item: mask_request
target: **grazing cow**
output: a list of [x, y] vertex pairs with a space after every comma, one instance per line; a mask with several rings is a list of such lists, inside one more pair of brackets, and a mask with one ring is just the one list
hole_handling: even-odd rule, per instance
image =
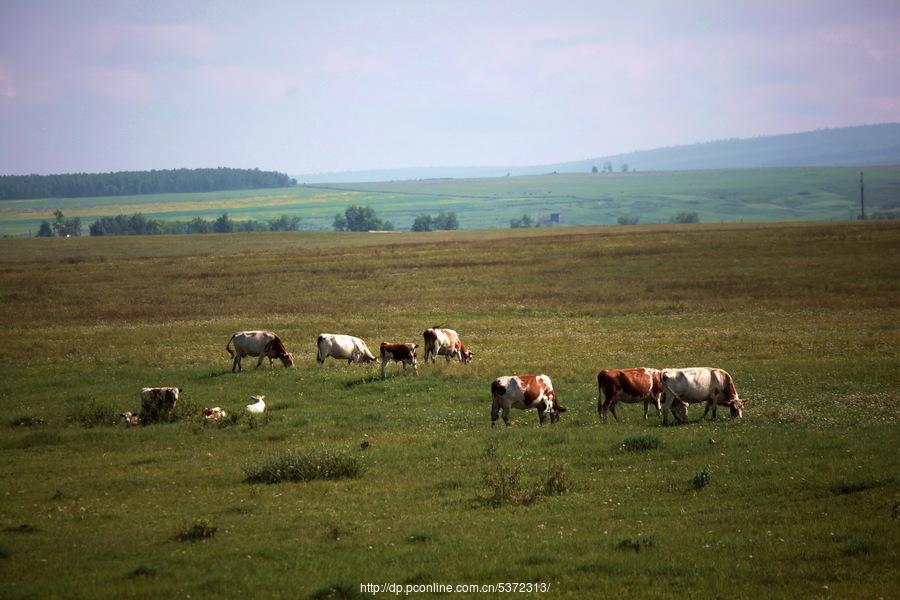
[[712, 409], [715, 419], [718, 405], [729, 406], [732, 418], [743, 416], [744, 401], [739, 398], [731, 375], [723, 369], [713, 368], [685, 368], [683, 369], [665, 369], [661, 371], [661, 377], [665, 390], [665, 404], [663, 410], [663, 423], [668, 424], [668, 414], [674, 403], [681, 402], [684, 406], [684, 413], [681, 417], [676, 411], [676, 417], [680, 422], [686, 420], [686, 409], [689, 404], [705, 402], [706, 406], [703, 417]]
[[179, 394], [183, 392], [182, 388], [172, 387], [156, 387], [152, 388], [146, 387], [140, 391], [141, 405], [141, 412], [139, 418], [141, 423], [149, 423], [158, 421], [163, 418], [168, 418], [178, 399]]
[[[242, 370], [241, 359], [245, 356], [259, 357], [256, 368], [261, 365], [263, 358], [268, 358], [271, 367], [273, 359], [279, 358], [285, 367], [293, 367], [295, 363], [293, 354], [287, 352], [282, 340], [276, 334], [266, 331], [245, 331], [234, 333], [226, 346], [226, 350], [233, 358], [233, 367], [231, 371]], [[234, 344], [234, 350], [230, 347]]]
[[458, 333], [454, 330], [446, 328], [435, 327], [425, 330], [423, 333], [425, 352], [424, 361], [427, 362], [430, 358], [433, 365], [437, 356], [442, 355], [446, 357], [447, 364], [454, 357], [458, 358], [461, 362], [465, 364], [470, 362], [474, 353], [468, 350], [461, 342]]
[[364, 341], [356, 337], [347, 335], [326, 333], [318, 335], [317, 342], [317, 362], [322, 364], [328, 356], [341, 360], [348, 360], [348, 364], [359, 363], [377, 362], [377, 358], [370, 351]]
[[498, 378], [491, 384], [492, 401], [491, 422], [494, 427], [501, 409], [504, 422], [509, 425], [509, 412], [511, 406], [520, 409], [537, 408], [540, 425], [544, 425], [548, 413], [552, 424], [557, 422], [561, 413], [567, 409], [560, 405], [549, 375], [539, 375], [503, 376]]
[[223, 418], [227, 416], [227, 413], [219, 407], [203, 407], [202, 412], [203, 416], [209, 421], [218, 421]]
[[659, 417], [664, 391], [661, 379], [661, 373], [658, 369], [644, 368], [632, 368], [621, 370], [603, 370], [598, 375], [598, 413], [604, 422], [607, 420], [607, 411], [612, 413], [617, 422], [618, 419], [615, 408], [617, 402], [632, 403], [644, 403], [644, 419], [647, 420], [650, 403], [654, 403]]
[[411, 365], [415, 374], [417, 374], [417, 355], [416, 350], [419, 344], [407, 343], [392, 343], [382, 342], [380, 346], [381, 373], [381, 377], [385, 378], [385, 369], [390, 361], [401, 362], [404, 372], [408, 365]]

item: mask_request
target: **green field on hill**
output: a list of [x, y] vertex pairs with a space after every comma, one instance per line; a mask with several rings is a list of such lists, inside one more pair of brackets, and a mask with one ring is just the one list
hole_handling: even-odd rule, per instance
[[[52, 219], [52, 211], [59, 208], [69, 217], [80, 217], [85, 226], [100, 217], [141, 212], [147, 217], [169, 220], [214, 219], [226, 211], [233, 220], [268, 220], [284, 214], [301, 216], [303, 230], [330, 230], [334, 216], [352, 204], [369, 205], [400, 230], [409, 229], [418, 213], [457, 212], [461, 229], [508, 228], [510, 220], [526, 213], [537, 220], [558, 212], [562, 225], [611, 225], [624, 215], [638, 219], [640, 224], [667, 223], [680, 211], [696, 212], [701, 222], [848, 220], [859, 215], [859, 169], [840, 167], [800, 168], [598, 174], [567, 174], [476, 179], [451, 179], [307, 186], [266, 190], [95, 198], [0, 201], [0, 235], [35, 234], [42, 219]], [[900, 167], [865, 167], [867, 212], [890, 211], [900, 214]]]
[[[0, 239], [0, 320], [11, 340], [0, 349], [0, 449], [0, 598], [365, 597], [360, 584], [538, 584], [549, 590], [540, 597], [646, 597], [885, 598], [897, 595], [900, 552], [900, 225], [888, 221], [538, 229], [415, 234], [270, 233], [116, 238]], [[746, 405], [744, 419], [701, 420], [702, 407], [693, 406], [685, 425], [663, 427], [635, 405], [620, 407], [621, 422], [602, 424], [597, 412], [597, 370], [632, 367], [718, 366], [729, 370]], [[362, 336], [374, 351], [381, 341], [422, 343], [422, 330], [438, 323], [455, 328], [475, 354], [472, 364], [420, 364], [416, 376], [392, 365], [383, 381], [377, 367], [315, 362], [315, 338], [322, 331]], [[566, 411], [557, 425], [540, 427], [534, 411], [512, 411], [512, 427], [490, 427], [490, 383], [498, 375], [542, 372], [552, 377]], [[298, 359], [295, 369], [261, 367], [233, 375], [225, 346], [233, 331], [274, 329]], [[183, 387], [173, 422], [126, 429], [116, 415], [137, 408], [142, 386]], [[249, 483], [250, 474], [283, 477], [294, 468], [318, 477], [306, 482]], [[265, 394], [268, 414], [253, 421], [241, 413], [252, 394]], [[238, 418], [213, 425], [199, 415], [203, 406], [220, 406]]]

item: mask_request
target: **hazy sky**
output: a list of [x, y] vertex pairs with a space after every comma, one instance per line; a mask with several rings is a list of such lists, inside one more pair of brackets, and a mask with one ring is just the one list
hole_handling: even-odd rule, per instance
[[572, 160], [669, 145], [860, 124], [900, 121], [900, 0], [831, 2], [782, 0], [722, 1], [414, 1], [320, 2], [78, 1], [0, 0], [0, 174], [50, 173], [220, 166], [269, 168], [291, 173], [444, 165], [527, 165]]

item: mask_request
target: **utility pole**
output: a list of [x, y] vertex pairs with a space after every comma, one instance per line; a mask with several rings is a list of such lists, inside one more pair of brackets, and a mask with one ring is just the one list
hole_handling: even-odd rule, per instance
[[865, 221], [866, 217], [865, 215], [864, 196], [864, 188], [863, 173], [861, 170], [860, 175], [860, 200], [861, 208], [860, 219]]

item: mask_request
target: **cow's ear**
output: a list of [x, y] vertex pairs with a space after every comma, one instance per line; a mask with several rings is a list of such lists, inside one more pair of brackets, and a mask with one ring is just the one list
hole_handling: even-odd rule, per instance
[[419, 346], [418, 344], [414, 344], [414, 348], [418, 348]]

